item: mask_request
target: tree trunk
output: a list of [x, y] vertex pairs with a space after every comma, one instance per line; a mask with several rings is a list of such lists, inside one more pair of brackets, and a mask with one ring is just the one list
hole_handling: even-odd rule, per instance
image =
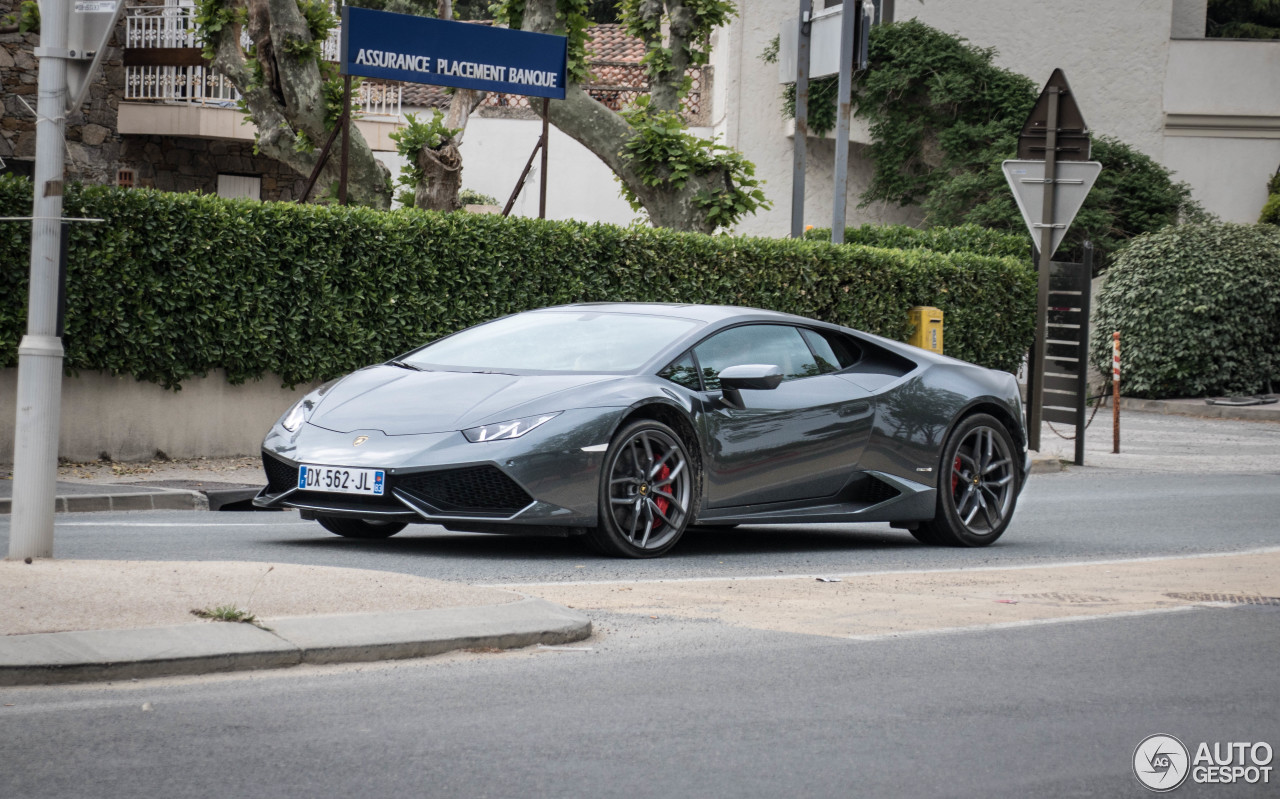
[[[636, 196], [654, 225], [692, 232], [713, 233], [717, 225], [708, 221], [706, 212], [697, 205], [696, 197], [701, 192], [722, 187], [728, 179], [727, 172], [692, 176], [679, 188], [665, 181], [656, 186], [648, 185], [633, 163], [622, 155], [625, 144], [635, 135], [635, 131], [622, 116], [595, 100], [579, 84], [569, 84], [564, 101], [551, 101], [549, 121], [598, 156]], [[556, 32], [556, 0], [526, 0], [522, 28], [527, 31], [550, 33]], [[679, 100], [673, 86], [652, 86], [651, 102], [679, 109]], [[677, 81], [683, 79], [686, 62], [680, 58], [678, 67], [669, 71]], [[662, 4], [656, 1], [647, 4], [656, 13], [660, 14]], [[682, 7], [679, 15], [681, 23], [687, 23]]]
[[[215, 52], [213, 67], [235, 84], [258, 131], [257, 146], [260, 152], [291, 167], [302, 176], [311, 174], [330, 131], [325, 128], [324, 84], [316, 57], [289, 55], [283, 42], [310, 41], [309, 30], [295, 0], [248, 0], [248, 31], [262, 69], [262, 84], [250, 88], [253, 76], [240, 45], [240, 26], [228, 26], [212, 36]], [[351, 124], [348, 170], [348, 196], [353, 203], [389, 209], [391, 196], [388, 170], [376, 158], [356, 126]], [[318, 180], [321, 185], [336, 183], [341, 175], [337, 141]], [[228, 7], [235, 6], [235, 0], [221, 0]]]
[[453, 143], [449, 142], [437, 150], [423, 148], [418, 152], [417, 163], [425, 178], [416, 186], [414, 200], [415, 206], [419, 208], [448, 212], [458, 210], [458, 195], [461, 188], [462, 164], [461, 154]]

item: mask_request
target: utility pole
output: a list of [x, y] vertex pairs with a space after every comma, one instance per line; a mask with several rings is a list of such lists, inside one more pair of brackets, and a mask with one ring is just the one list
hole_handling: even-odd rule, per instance
[[68, 0], [42, 0], [40, 44], [35, 50], [39, 65], [28, 318], [27, 332], [17, 349], [19, 355], [12, 508], [9, 559], [48, 558], [53, 556], [53, 529], [63, 361], [63, 346], [57, 330], [65, 143]]
[[804, 208], [807, 159], [808, 111], [810, 58], [810, 35], [813, 0], [799, 0], [799, 11], [795, 84], [795, 129], [793, 143], [793, 169], [791, 238], [801, 238], [804, 234]]

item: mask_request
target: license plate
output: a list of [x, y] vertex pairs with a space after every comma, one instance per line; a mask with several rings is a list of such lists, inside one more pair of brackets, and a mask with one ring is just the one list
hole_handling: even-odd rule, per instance
[[385, 485], [385, 474], [384, 470], [346, 468], [304, 464], [299, 466], [297, 489], [306, 490], [361, 494], [383, 496]]

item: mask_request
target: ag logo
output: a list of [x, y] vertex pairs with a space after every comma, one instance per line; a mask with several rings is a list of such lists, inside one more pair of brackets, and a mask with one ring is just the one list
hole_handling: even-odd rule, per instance
[[352, 447], [358, 447], [365, 443], [368, 439], [368, 436], [362, 435], [355, 438], [352, 443]]
[[1186, 780], [1189, 770], [1189, 752], [1179, 739], [1170, 735], [1156, 734], [1146, 738], [1136, 748], [1133, 759], [1133, 768], [1136, 778], [1147, 788], [1156, 792], [1166, 792], [1177, 788]]

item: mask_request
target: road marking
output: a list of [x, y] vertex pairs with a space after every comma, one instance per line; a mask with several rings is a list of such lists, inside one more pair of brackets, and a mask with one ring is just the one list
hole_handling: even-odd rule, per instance
[[1124, 611], [1106, 614], [1083, 615], [1041, 619], [1026, 620], [959, 627], [913, 630], [890, 633], [846, 636], [848, 640], [866, 642], [981, 632], [985, 632], [1034, 627], [1064, 623], [1069, 623], [1160, 615], [1206, 609], [1210, 607], [1230, 606], [1229, 603], [1206, 603], [1199, 605], [1192, 605], [1131, 611]]
[[70, 527], [164, 527], [168, 528], [179, 527], [247, 527], [272, 526], [311, 525], [315, 523], [303, 521], [242, 523], [238, 522], [197, 522], [193, 523], [179, 522], [166, 523], [158, 522], [100, 521], [85, 521], [81, 522], [55, 522], [55, 528]]
[[[847, 578], [905, 575], [941, 574], [1012, 571], [1090, 566], [1124, 565], [1208, 558], [1271, 554], [1280, 552], [1279, 546], [1235, 551], [1178, 555], [1075, 561], [1057, 561], [997, 566], [970, 566], [951, 568], [927, 569], [873, 570], [854, 572], [825, 573], [821, 576]], [[487, 588], [595, 586], [738, 581], [743, 582], [806, 579], [812, 579], [820, 575], [796, 573], [792, 574], [698, 577], [683, 578], [679, 577], [582, 581], [512, 582], [479, 585]]]

